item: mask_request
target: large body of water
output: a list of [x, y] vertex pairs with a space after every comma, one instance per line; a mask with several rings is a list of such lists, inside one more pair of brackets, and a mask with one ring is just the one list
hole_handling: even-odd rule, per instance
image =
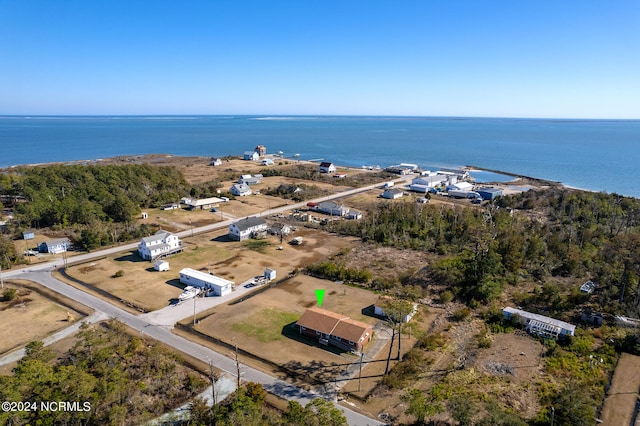
[[90, 116], [34, 117], [0, 116], [0, 167], [22, 164], [96, 159], [117, 156], [155, 153], [207, 156], [239, 155], [261, 144], [271, 153], [283, 151], [285, 156], [299, 155], [299, 159], [324, 159], [339, 165], [357, 166], [368, 165], [384, 167], [402, 162], [415, 163], [426, 169], [471, 165], [556, 181], [579, 188], [640, 197], [640, 188], [635, 177], [640, 155], [640, 120], [578, 120], [542, 119], [375, 117], [318, 116], [314, 117], [204, 116]]

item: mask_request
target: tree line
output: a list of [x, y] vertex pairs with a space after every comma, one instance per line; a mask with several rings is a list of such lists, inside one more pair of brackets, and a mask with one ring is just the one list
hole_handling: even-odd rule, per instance
[[405, 249], [423, 250], [434, 254], [435, 261], [430, 265], [431, 277], [436, 282], [449, 286], [460, 300], [476, 303], [498, 299], [506, 285], [517, 285], [523, 281], [544, 283], [549, 277], [569, 277], [591, 279], [597, 282], [601, 308], [606, 311], [636, 316], [640, 301], [640, 200], [616, 195], [559, 189], [542, 191], [529, 191], [513, 196], [504, 197], [480, 209], [457, 206], [429, 205], [407, 202], [380, 203], [371, 207], [360, 221], [337, 221], [326, 224], [330, 230], [359, 237], [363, 240]]
[[156, 228], [145, 224], [135, 225], [135, 219], [144, 208], [152, 208], [175, 202], [187, 194], [193, 197], [210, 197], [217, 193], [220, 183], [212, 181], [193, 186], [188, 184], [179, 170], [174, 167], [143, 164], [123, 165], [52, 165], [40, 167], [18, 167], [0, 175], [0, 195], [23, 197], [26, 201], [15, 204], [13, 211], [14, 219], [7, 225], [8, 235], [0, 235], [0, 265], [4, 268], [21, 261], [22, 257], [12, 246], [11, 238], [22, 238], [21, 232], [28, 228], [49, 228], [63, 233], [71, 239], [76, 247], [89, 250], [105, 245], [137, 239], [155, 232]]

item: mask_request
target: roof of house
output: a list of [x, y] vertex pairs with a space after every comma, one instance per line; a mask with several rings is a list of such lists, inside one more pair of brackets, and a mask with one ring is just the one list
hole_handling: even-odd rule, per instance
[[262, 217], [248, 217], [233, 223], [240, 231], [244, 231], [254, 227], [263, 225], [266, 226], [266, 220]]
[[249, 186], [245, 183], [237, 183], [232, 185], [232, 189], [236, 189], [235, 190], [240, 193], [245, 192], [251, 191], [250, 190]]
[[320, 165], [320, 167], [329, 167], [333, 165], [333, 163], [329, 162], [321, 162]]
[[395, 195], [400, 194], [401, 196], [404, 192], [403, 190], [396, 188], [390, 188], [392, 189], [387, 189], [383, 192], [390, 195]]
[[142, 240], [146, 245], [150, 245], [157, 244], [161, 242], [168, 236], [173, 235], [169, 232], [164, 230], [158, 230], [154, 235], [147, 237], [143, 237]]
[[366, 330], [372, 327], [368, 324], [354, 320], [346, 316], [322, 309], [318, 307], [308, 308], [297, 322], [297, 325], [329, 335], [333, 335], [353, 342], [358, 342]]
[[69, 244], [69, 239], [67, 238], [59, 238], [57, 239], [52, 239], [44, 242], [45, 245], [46, 243], [46, 246], [53, 246], [63, 244]]

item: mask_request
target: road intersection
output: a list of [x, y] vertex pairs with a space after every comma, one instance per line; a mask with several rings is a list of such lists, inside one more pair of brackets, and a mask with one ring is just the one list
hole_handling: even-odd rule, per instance
[[[223, 355], [209, 348], [172, 333], [173, 324], [180, 320], [205, 310], [217, 304], [227, 302], [226, 298], [198, 298], [191, 308], [191, 303], [172, 306], [147, 314], [135, 315], [108, 302], [54, 278], [50, 273], [60, 264], [58, 260], [18, 270], [2, 271], [3, 278], [13, 278], [29, 280], [35, 282], [94, 310], [94, 314], [88, 318], [91, 322], [109, 318], [116, 319], [129, 327], [195, 358], [211, 363], [228, 374], [235, 377], [237, 373], [236, 362], [229, 356]], [[307, 390], [278, 379], [246, 365], [241, 365], [242, 380], [261, 383], [266, 391], [288, 400], [295, 400], [304, 405], [318, 397], [334, 400], [336, 392], [333, 388], [319, 387], [313, 390]], [[82, 263], [101, 257], [137, 249], [137, 242], [79, 255], [68, 258], [70, 264]], [[347, 407], [336, 405], [342, 410], [350, 425], [383, 425], [384, 423], [359, 413]], [[226, 228], [234, 222], [232, 219], [180, 232], [176, 235], [184, 238], [196, 233], [203, 233]], [[344, 191], [340, 193], [312, 200], [317, 203], [344, 197], [378, 188], [379, 184]], [[268, 210], [256, 216], [266, 216], [304, 207], [307, 202], [303, 202]], [[19, 359], [22, 355], [17, 351], [0, 358], [0, 363]], [[234, 300], [238, 295], [237, 291], [249, 291], [243, 286], [239, 286], [233, 296]], [[71, 327], [67, 333], [75, 332]], [[66, 335], [61, 331], [60, 338]]]

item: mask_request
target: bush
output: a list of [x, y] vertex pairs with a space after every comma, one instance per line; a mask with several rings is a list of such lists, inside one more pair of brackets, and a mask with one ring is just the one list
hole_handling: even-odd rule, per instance
[[119, 270], [111, 277], [114, 278], [118, 278], [123, 276], [124, 275], [124, 271], [123, 270]]
[[16, 296], [17, 294], [17, 290], [13, 288], [7, 288], [3, 293], [2, 301], [9, 301], [13, 300]]
[[471, 315], [471, 311], [468, 307], [464, 307], [457, 310], [452, 313], [452, 320], [456, 322], [460, 322], [466, 320]]
[[447, 290], [440, 294], [440, 299], [441, 303], [449, 303], [453, 300], [454, 296], [453, 292], [449, 291], [451, 290]]

